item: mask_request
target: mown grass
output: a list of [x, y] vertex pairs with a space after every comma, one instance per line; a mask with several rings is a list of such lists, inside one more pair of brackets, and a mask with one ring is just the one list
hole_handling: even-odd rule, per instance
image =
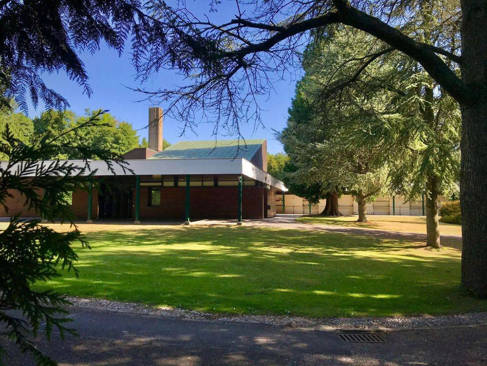
[[37, 287], [43, 289], [49, 288], [68, 295], [99, 298], [216, 312], [245, 314], [290, 314], [314, 317], [339, 316], [383, 316], [405, 314], [437, 314], [487, 310], [487, 302], [468, 297], [460, 288], [460, 250], [453, 248], [431, 250], [418, 243], [372, 237], [308, 231], [243, 227], [164, 227], [160, 229], [94, 232], [87, 234], [92, 250], [78, 249], [80, 278], [68, 273], [47, 283], [39, 283]]
[[[342, 226], [346, 227], [369, 228], [387, 231], [400, 232], [406, 232], [424, 234], [426, 233], [426, 222], [424, 216], [403, 216], [381, 215], [368, 215], [368, 223], [357, 222], [357, 215], [351, 216], [330, 217], [316, 216], [306, 216], [300, 217], [296, 220], [299, 222], [315, 224], [334, 225]], [[442, 223], [440, 223], [440, 233], [443, 235], [448, 235], [461, 236], [461, 225]]]

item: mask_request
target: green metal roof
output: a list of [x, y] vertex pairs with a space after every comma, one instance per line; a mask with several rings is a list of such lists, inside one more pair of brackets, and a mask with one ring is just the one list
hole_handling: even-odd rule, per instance
[[228, 159], [243, 158], [250, 161], [254, 156], [265, 140], [261, 139], [257, 139], [253, 140], [219, 140], [197, 141], [185, 141], [174, 144], [164, 150], [153, 155], [150, 159]]

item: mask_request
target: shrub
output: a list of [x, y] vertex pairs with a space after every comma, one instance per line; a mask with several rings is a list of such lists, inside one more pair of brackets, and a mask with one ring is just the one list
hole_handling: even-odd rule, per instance
[[441, 215], [440, 221], [443, 222], [448, 223], [461, 224], [461, 214], [460, 201], [456, 200], [458, 201], [450, 201], [443, 203], [440, 209], [440, 217]]

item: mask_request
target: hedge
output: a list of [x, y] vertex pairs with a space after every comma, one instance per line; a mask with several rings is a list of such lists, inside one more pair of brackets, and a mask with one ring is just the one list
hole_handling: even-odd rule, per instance
[[441, 222], [457, 224], [461, 224], [461, 214], [460, 201], [456, 200], [458, 201], [452, 201], [444, 202], [441, 207], [440, 210], [440, 216], [441, 216], [440, 220]]

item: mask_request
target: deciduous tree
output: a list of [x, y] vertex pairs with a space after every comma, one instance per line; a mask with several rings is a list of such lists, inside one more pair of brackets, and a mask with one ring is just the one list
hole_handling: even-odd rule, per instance
[[276, 153], [278, 154], [268, 154], [267, 157], [267, 170], [271, 175], [280, 180], [284, 180], [284, 171], [285, 165], [289, 158], [286, 154], [280, 153]]
[[[81, 146], [90, 145], [94, 150], [106, 150], [121, 155], [139, 146], [139, 138], [137, 134], [130, 123], [118, 121], [115, 117], [108, 113], [103, 113], [94, 123], [97, 128], [87, 129], [77, 129], [76, 127], [84, 124], [94, 116], [100, 114], [100, 111], [86, 111], [85, 116], [76, 116], [73, 112], [48, 110], [42, 113], [39, 118], [35, 118], [33, 122], [36, 134], [45, 134], [55, 136], [64, 132], [63, 138], [59, 140], [60, 144], [70, 141], [71, 144], [77, 144]], [[80, 159], [79, 151], [73, 151], [73, 155], [65, 156], [62, 158], [73, 159]], [[96, 155], [91, 158], [98, 158]]]

